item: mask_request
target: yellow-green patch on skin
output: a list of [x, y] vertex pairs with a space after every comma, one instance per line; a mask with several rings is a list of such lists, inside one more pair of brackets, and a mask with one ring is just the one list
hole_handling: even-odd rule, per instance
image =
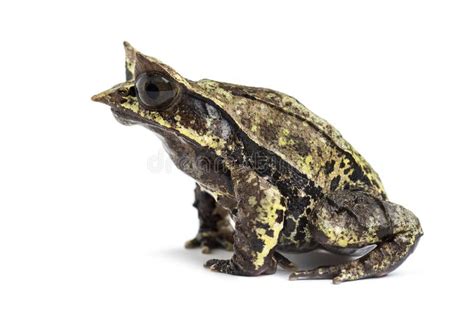
[[249, 205], [251, 206], [255, 206], [257, 203], [256, 197], [254, 196], [250, 196], [248, 200]]
[[121, 104], [122, 109], [123, 108], [129, 110], [135, 113], [135, 114], [139, 113], [140, 110], [138, 104], [131, 104], [127, 102], [123, 104]]
[[311, 155], [309, 155], [305, 157], [301, 157], [298, 160], [299, 167], [300, 167], [302, 172], [311, 177], [313, 173], [312, 171], [313, 163], [313, 159]]
[[288, 129], [284, 128], [281, 130], [281, 134], [278, 140], [278, 145], [282, 147], [285, 147], [283, 146], [294, 144], [294, 142], [292, 139], [288, 139], [288, 134], [289, 136], [290, 132]]

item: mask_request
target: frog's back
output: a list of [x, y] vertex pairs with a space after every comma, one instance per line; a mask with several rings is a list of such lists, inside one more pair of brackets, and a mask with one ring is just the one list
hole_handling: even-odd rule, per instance
[[196, 83], [205, 92], [209, 92], [221, 99], [218, 104], [226, 111], [249, 137], [260, 145], [273, 152], [303, 173], [320, 187], [325, 193], [341, 189], [360, 188], [366, 189], [375, 195], [386, 196], [383, 187], [378, 175], [361, 155], [347, 142], [335, 128], [326, 121], [313, 113], [295, 99], [285, 94], [269, 89], [249, 87], [207, 80], [201, 80]]

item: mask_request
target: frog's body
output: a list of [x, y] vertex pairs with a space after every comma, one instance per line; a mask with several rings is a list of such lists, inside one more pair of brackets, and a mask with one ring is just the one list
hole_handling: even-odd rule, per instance
[[[418, 220], [410, 211], [388, 201], [380, 179], [374, 170], [331, 125], [308, 110], [294, 98], [272, 90], [248, 87], [207, 80], [195, 82], [185, 79], [168, 66], [155, 59], [142, 55], [126, 43], [127, 61], [127, 81], [94, 97], [94, 99], [109, 104], [118, 119], [127, 123], [140, 123], [158, 134], [162, 139], [171, 158], [180, 169], [196, 180], [196, 203], [201, 223], [197, 237], [188, 243], [188, 247], [201, 246], [205, 252], [217, 246], [229, 248], [233, 241], [234, 255], [231, 260], [209, 260], [206, 266], [221, 272], [243, 275], [269, 274], [275, 272], [277, 262], [286, 266], [293, 266], [278, 251], [304, 252], [319, 247], [342, 252], [377, 244], [376, 248], [363, 257], [346, 264], [292, 273], [291, 278], [333, 278], [335, 282], [384, 275], [398, 266], [411, 252], [422, 233]], [[236, 226], [234, 235], [228, 220], [228, 214], [234, 219]], [[156, 93], [157, 85], [164, 89]], [[151, 80], [158, 82], [150, 88]]]

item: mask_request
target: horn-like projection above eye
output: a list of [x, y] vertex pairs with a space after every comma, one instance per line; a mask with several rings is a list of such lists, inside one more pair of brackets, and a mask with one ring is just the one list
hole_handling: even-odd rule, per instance
[[179, 93], [179, 87], [169, 79], [157, 73], [143, 73], [137, 77], [135, 84], [140, 103], [146, 108], [161, 111], [168, 109], [171, 105], [175, 103]]

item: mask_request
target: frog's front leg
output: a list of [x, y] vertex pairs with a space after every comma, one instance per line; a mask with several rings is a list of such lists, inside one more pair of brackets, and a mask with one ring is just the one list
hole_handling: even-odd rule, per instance
[[185, 247], [188, 248], [193, 248], [200, 247], [203, 253], [210, 253], [213, 248], [223, 248], [230, 251], [232, 250], [233, 238], [233, 228], [229, 221], [229, 217], [228, 212], [217, 204], [215, 199], [208, 193], [202, 190], [198, 184], [196, 184], [195, 193], [195, 199], [193, 206], [197, 208], [199, 221], [199, 229], [196, 237], [186, 242]]
[[234, 190], [237, 203], [237, 213], [235, 219], [234, 250], [234, 254], [230, 260], [218, 260], [214, 259], [206, 262], [205, 266], [211, 270], [235, 275], [254, 276], [265, 274], [271, 274], [275, 272], [277, 267], [277, 261], [274, 257], [274, 250], [277, 244], [280, 232], [283, 226], [284, 214], [286, 209], [284, 201], [278, 189], [252, 171], [245, 169], [237, 169], [232, 172], [232, 176], [234, 183]]

